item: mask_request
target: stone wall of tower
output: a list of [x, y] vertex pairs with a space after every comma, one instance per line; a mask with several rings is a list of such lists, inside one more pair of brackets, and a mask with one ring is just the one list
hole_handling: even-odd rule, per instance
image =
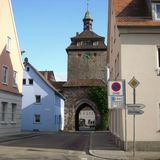
[[100, 79], [105, 80], [105, 67], [107, 64], [106, 58], [107, 56], [107, 51], [69, 51], [68, 54], [68, 80], [88, 79]]

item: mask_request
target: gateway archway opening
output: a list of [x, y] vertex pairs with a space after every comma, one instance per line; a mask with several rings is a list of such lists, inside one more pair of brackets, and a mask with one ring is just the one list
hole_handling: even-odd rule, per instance
[[76, 112], [75, 117], [75, 129], [78, 131], [92, 131], [96, 129], [96, 115], [94, 111], [91, 106], [85, 103], [80, 106], [79, 107]]

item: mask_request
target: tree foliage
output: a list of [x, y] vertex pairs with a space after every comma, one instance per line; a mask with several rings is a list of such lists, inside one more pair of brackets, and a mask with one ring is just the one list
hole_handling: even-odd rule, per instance
[[88, 89], [88, 93], [89, 99], [93, 101], [97, 106], [101, 115], [101, 122], [100, 127], [99, 125], [97, 129], [106, 129], [108, 126], [108, 102], [107, 87], [91, 87]]

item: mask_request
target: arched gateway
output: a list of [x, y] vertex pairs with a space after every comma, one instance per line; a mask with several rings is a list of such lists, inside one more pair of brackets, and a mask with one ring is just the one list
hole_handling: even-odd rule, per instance
[[[93, 102], [87, 99], [82, 99], [78, 101], [77, 101], [75, 105], [75, 130], [79, 130], [79, 114], [82, 109], [86, 107], [89, 107], [92, 111], [93, 109], [93, 111], [95, 115], [95, 127], [100, 124], [101, 118], [98, 108]], [[88, 116], [90, 116], [89, 114]]]

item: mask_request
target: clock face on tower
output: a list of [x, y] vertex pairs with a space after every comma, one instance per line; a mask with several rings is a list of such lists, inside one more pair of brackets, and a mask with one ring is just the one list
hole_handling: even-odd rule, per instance
[[84, 60], [88, 60], [92, 58], [92, 57], [91, 53], [87, 52], [85, 54], [84, 52], [83, 58]]

